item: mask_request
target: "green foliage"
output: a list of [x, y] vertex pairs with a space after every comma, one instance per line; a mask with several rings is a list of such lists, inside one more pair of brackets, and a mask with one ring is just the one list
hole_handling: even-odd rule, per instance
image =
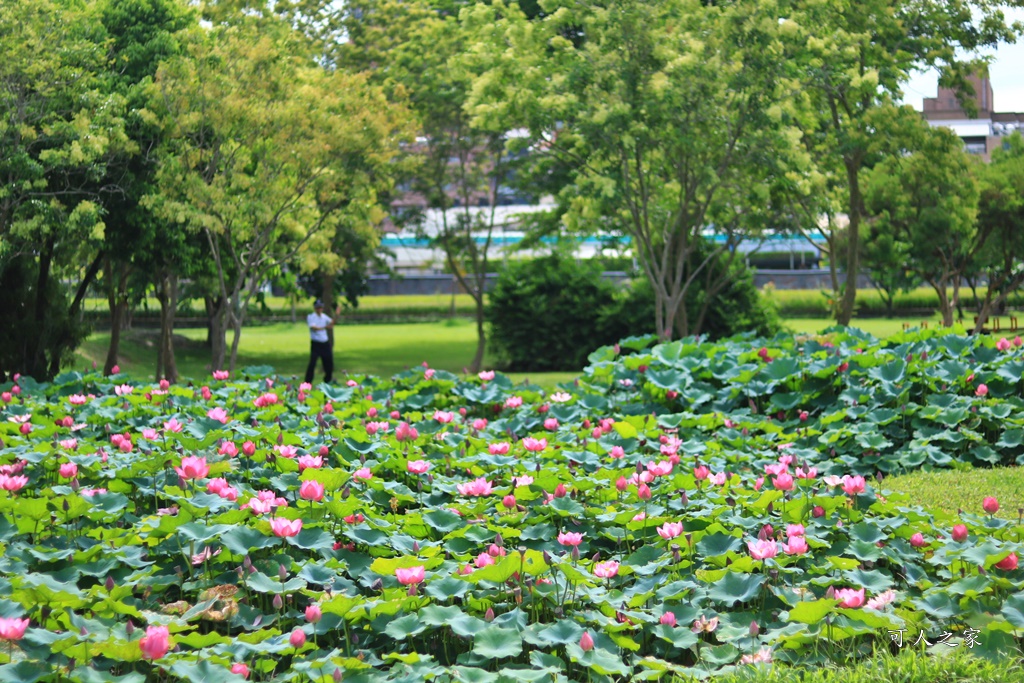
[[596, 264], [584, 264], [556, 252], [549, 256], [521, 261], [511, 261], [499, 272], [499, 276], [489, 295], [488, 318], [492, 328], [492, 342], [500, 359], [511, 369], [521, 371], [546, 371], [582, 366], [590, 352], [599, 345], [612, 341], [614, 332], [604, 326], [604, 321], [615, 309], [616, 288], [613, 284], [603, 280]]
[[898, 475], [885, 481], [885, 487], [905, 494], [931, 508], [955, 515], [960, 511], [975, 509], [979, 503], [979, 494], [983, 491], [985, 496], [993, 496], [1001, 501], [1001, 507], [996, 516], [1008, 520], [1020, 520], [1019, 510], [1024, 507], [1024, 467], [998, 467], [989, 469], [959, 469], [951, 471], [921, 471]]

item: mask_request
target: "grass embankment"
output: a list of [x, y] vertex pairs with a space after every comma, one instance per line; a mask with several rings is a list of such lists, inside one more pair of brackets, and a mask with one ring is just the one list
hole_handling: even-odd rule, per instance
[[994, 496], [1001, 504], [996, 516], [1016, 522], [1020, 520], [1021, 511], [1024, 507], [1024, 468], [1018, 467], [931, 471], [918, 471], [886, 479], [881, 488], [908, 494], [912, 500], [954, 516], [961, 510], [975, 514], [983, 514], [981, 507], [984, 496]]
[[1019, 661], [1007, 661], [993, 662], [974, 657], [963, 647], [947, 648], [948, 654], [938, 650], [937, 655], [927, 656], [917, 653], [907, 644], [898, 656], [883, 654], [872, 660], [847, 668], [798, 669], [779, 664], [767, 670], [749, 668], [738, 673], [717, 679], [721, 683], [1021, 683], [1024, 679], [1024, 669]]
[[[386, 377], [426, 361], [433, 367], [460, 373], [471, 361], [476, 349], [476, 328], [470, 321], [457, 319], [438, 323], [381, 324], [337, 327], [334, 358], [337, 378], [347, 371], [351, 374], [371, 374]], [[240, 342], [238, 367], [253, 365], [272, 365], [282, 376], [303, 375], [309, 358], [309, 336], [304, 322], [294, 324], [280, 323], [244, 329]], [[150, 378], [156, 365], [156, 330], [130, 330], [122, 336], [120, 364], [123, 371], [139, 378]], [[198, 380], [210, 376], [209, 352], [204, 343], [206, 331], [202, 329], [181, 329], [176, 331], [176, 357], [180, 376]], [[92, 334], [79, 351], [79, 368], [88, 367], [93, 361], [103, 364], [110, 338], [107, 331]], [[579, 373], [566, 371], [550, 373], [511, 373], [513, 381], [527, 379], [552, 389], [559, 383], [572, 381]], [[496, 359], [487, 356], [484, 366], [493, 367]], [[323, 377], [318, 366], [317, 377]]]

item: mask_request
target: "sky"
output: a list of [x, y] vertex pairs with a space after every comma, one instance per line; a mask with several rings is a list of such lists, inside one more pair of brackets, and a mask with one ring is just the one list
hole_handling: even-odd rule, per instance
[[[995, 51], [995, 59], [990, 67], [990, 74], [994, 95], [995, 112], [1024, 112], [1024, 37], [1015, 44], [1011, 45], [1003, 44]], [[923, 97], [935, 97], [937, 88], [937, 73], [916, 73], [904, 87], [904, 102], [921, 111]], [[1024, 9], [1013, 9], [1006, 12], [1009, 18], [1024, 21]]]

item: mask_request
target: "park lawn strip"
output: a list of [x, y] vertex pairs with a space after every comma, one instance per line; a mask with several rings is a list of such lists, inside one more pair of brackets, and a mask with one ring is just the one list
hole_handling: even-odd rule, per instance
[[1019, 522], [1024, 503], [1024, 470], [1020, 467], [997, 467], [991, 469], [983, 468], [924, 471], [917, 471], [889, 478], [883, 482], [882, 488], [906, 494], [913, 500], [929, 508], [956, 516], [962, 510], [977, 511], [984, 497], [993, 496], [999, 500], [1001, 506], [995, 515], [1004, 519]]
[[970, 656], [969, 651], [959, 646], [948, 654], [938, 650], [935, 655], [926, 655], [906, 646], [897, 656], [884, 652], [872, 659], [850, 667], [796, 668], [780, 663], [770, 667], [750, 667], [717, 679], [721, 683], [1019, 683], [1024, 682], [1024, 669], [1018, 660], [989, 661]]
[[[475, 327], [467, 319], [434, 323], [387, 324], [336, 327], [335, 366], [337, 374], [389, 376], [427, 361], [431, 367], [459, 373], [471, 362], [476, 344]], [[300, 376], [304, 374], [309, 355], [309, 334], [305, 324], [280, 323], [243, 329], [238, 366], [271, 365], [283, 376]], [[156, 331], [126, 333], [122, 338], [119, 362], [123, 372], [139, 379], [149, 377], [156, 365]], [[176, 356], [180, 376], [199, 380], [210, 375], [209, 352], [203, 343], [206, 329], [179, 329]], [[109, 332], [96, 332], [81, 346], [74, 369], [88, 370], [94, 362], [102, 366], [109, 341]], [[526, 379], [550, 391], [560, 383], [573, 382], [579, 372], [564, 371], [547, 373], [512, 373], [508, 376], [517, 383]], [[484, 366], [493, 367], [496, 360], [488, 356]]]

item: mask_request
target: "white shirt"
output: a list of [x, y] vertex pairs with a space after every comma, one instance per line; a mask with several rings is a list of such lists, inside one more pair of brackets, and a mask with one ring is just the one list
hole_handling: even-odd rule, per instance
[[330, 317], [325, 314], [313, 312], [307, 316], [307, 323], [310, 327], [310, 336], [312, 341], [321, 342], [328, 342], [328, 335], [326, 329], [313, 329], [313, 327], [326, 328], [332, 321]]

